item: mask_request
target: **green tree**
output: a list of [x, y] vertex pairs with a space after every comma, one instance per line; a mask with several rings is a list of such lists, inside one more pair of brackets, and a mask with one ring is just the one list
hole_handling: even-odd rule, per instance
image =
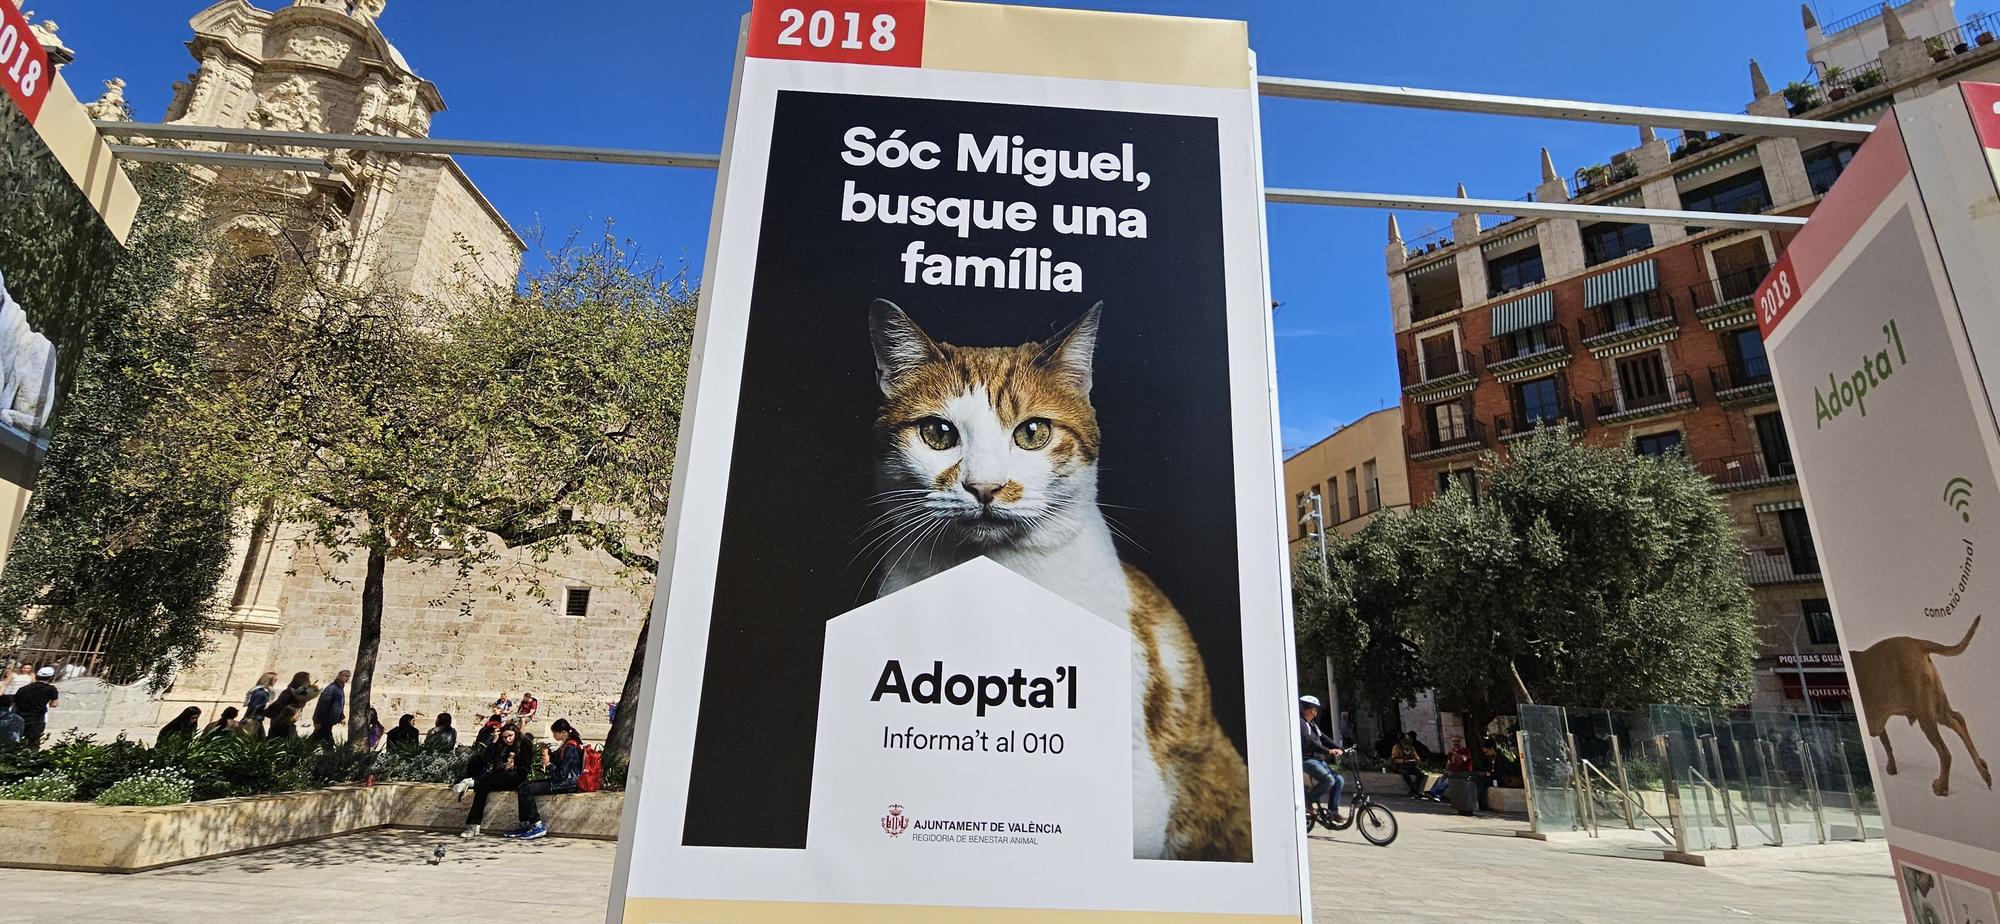
[[1625, 709], [1651, 702], [1727, 702], [1741, 696], [1755, 650], [1754, 608], [1740, 571], [1741, 542], [1706, 480], [1680, 456], [1637, 457], [1622, 447], [1589, 447], [1553, 430], [1516, 442], [1505, 460], [1491, 453], [1481, 462], [1482, 496], [1477, 500], [1457, 486], [1405, 517], [1380, 517], [1358, 536], [1336, 547], [1331, 613], [1300, 621], [1301, 640], [1323, 645], [1372, 692], [1376, 706], [1429, 686], [1476, 729], [1519, 702], [1545, 701]]
[[147, 165], [130, 172], [143, 202], [123, 257], [109, 273], [101, 318], [87, 330], [88, 348], [60, 412], [50, 450], [0, 584], [0, 628], [74, 640], [97, 639], [103, 654], [99, 667], [112, 683], [148, 679], [156, 690], [199, 656], [229, 556], [239, 466], [185, 415], [184, 393], [204, 383], [203, 341], [185, 322], [184, 307], [197, 296], [186, 269], [203, 261], [214, 245], [194, 208], [191, 187], [181, 170]]
[[636, 583], [649, 583], [656, 559], [644, 552], [659, 537], [691, 338], [691, 299], [680, 281], [641, 264], [609, 238], [588, 248], [569, 244], [545, 256], [547, 267], [518, 288], [470, 279], [444, 298], [425, 298], [388, 288], [344, 282], [320, 254], [298, 245], [279, 262], [265, 298], [233, 301], [231, 366], [205, 400], [205, 413], [255, 460], [254, 494], [265, 499], [274, 521], [304, 525], [311, 539], [339, 560], [358, 553], [366, 558], [348, 717], [350, 740], [363, 737], [381, 639], [388, 562], [398, 560], [456, 568], [461, 588], [546, 596], [538, 565], [567, 548], [597, 549], [612, 555]]

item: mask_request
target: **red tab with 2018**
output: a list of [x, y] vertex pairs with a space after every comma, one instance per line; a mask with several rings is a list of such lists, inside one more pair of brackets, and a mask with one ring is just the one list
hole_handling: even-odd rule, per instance
[[750, 57], [920, 68], [922, 60], [925, 0], [756, 0], [752, 10], [747, 52]]

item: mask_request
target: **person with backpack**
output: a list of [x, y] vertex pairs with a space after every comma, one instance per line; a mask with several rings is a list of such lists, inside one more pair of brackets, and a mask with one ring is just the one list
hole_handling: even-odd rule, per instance
[[559, 719], [550, 725], [551, 738], [556, 742], [542, 756], [548, 778], [542, 780], [525, 782], [517, 788], [517, 814], [522, 826], [504, 836], [526, 840], [539, 839], [548, 833], [547, 825], [540, 817], [536, 801], [536, 796], [580, 792], [590, 755], [574, 727], [565, 719]]

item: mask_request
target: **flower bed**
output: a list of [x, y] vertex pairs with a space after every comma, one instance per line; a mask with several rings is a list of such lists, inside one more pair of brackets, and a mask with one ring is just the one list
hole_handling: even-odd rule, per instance
[[[9, 846], [0, 856], [0, 867], [129, 873], [386, 827], [457, 831], [463, 823], [465, 808], [443, 784], [386, 783], [373, 786], [345, 785], [282, 794], [236, 797], [156, 807], [105, 806], [87, 803], [0, 800], [0, 842]], [[623, 793], [601, 792], [544, 797], [539, 804], [553, 835], [616, 840]], [[501, 831], [516, 824], [513, 798], [489, 799], [487, 827]]]

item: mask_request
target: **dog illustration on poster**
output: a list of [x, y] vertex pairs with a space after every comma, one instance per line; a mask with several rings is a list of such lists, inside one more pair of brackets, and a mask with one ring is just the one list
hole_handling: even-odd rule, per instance
[[1896, 775], [1897, 763], [1887, 730], [1888, 721], [1900, 715], [1919, 727], [1937, 752], [1941, 770], [1931, 787], [1938, 797], [1948, 796], [1952, 757], [1938, 728], [1947, 727], [1961, 739], [1987, 789], [1992, 789], [1992, 777], [1960, 713], [1952, 708], [1943, 682], [1932, 660], [1932, 656], [1954, 657], [1964, 653], [1978, 629], [1982, 617], [1976, 617], [1956, 645], [1909, 637], [1894, 637], [1879, 642], [1862, 651], [1850, 652], [1850, 661], [1868, 723], [1868, 733], [1880, 741], [1886, 760], [1886, 774]]
[[1096, 493], [1101, 429], [1090, 395], [1102, 304], [1092, 307], [1066, 329], [1044, 342], [992, 347], [967, 347], [933, 341], [899, 306], [878, 299], [871, 308], [869, 326], [882, 402], [875, 422], [879, 515], [872, 530], [883, 573], [875, 595], [882, 597], [983, 555], [1132, 631], [1134, 855], [1140, 858], [1246, 861], [1250, 860], [1249, 805], [1246, 764], [1213, 715], [1207, 671], [1181, 612], [1145, 573], [1120, 558]]

